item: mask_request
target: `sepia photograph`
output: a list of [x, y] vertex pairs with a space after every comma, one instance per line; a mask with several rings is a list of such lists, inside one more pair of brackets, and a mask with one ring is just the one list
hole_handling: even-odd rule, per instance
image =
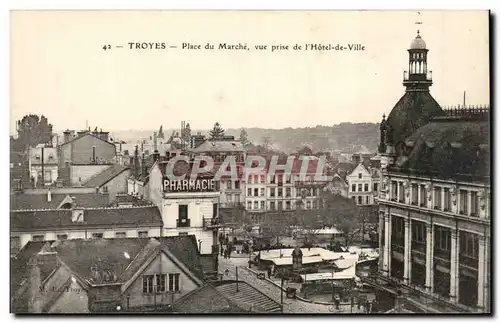
[[11, 10], [9, 14], [10, 158], [10, 314], [137, 314], [191, 315], [195, 314], [256, 315], [320, 314], [365, 316], [369, 315], [492, 314], [492, 234], [490, 82], [491, 12], [481, 10], [239, 11], [125, 10]]

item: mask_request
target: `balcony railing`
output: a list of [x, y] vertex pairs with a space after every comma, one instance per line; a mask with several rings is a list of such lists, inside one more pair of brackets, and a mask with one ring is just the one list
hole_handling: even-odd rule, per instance
[[176, 219], [177, 227], [190, 227], [190, 219], [177, 219], [177, 221]]
[[203, 223], [204, 229], [210, 229], [220, 227], [220, 223], [219, 218], [203, 218]]

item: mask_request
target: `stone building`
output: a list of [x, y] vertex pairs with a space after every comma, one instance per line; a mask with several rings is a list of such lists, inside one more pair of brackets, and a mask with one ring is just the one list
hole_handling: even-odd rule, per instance
[[481, 107], [465, 107], [443, 110], [430, 93], [429, 88], [432, 84], [431, 74], [427, 69], [428, 48], [419, 33], [411, 44], [409, 51], [409, 71], [405, 73], [403, 83], [407, 91], [393, 108], [387, 119], [383, 119], [380, 126], [381, 134], [379, 150], [381, 165], [382, 188], [378, 197], [379, 213], [380, 274], [394, 283], [400, 291], [410, 291], [409, 301], [413, 292], [429, 300], [428, 306], [439, 304], [438, 312], [452, 312], [463, 311], [490, 312], [491, 225], [490, 176], [489, 109]]

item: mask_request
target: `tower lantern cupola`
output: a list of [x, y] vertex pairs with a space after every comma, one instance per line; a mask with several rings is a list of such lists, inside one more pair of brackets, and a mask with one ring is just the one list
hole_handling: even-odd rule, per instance
[[409, 55], [409, 64], [408, 71], [404, 71], [404, 78], [403, 85], [407, 88], [406, 91], [429, 91], [429, 88], [432, 84], [432, 72], [427, 70], [427, 58], [428, 50], [425, 42], [420, 35], [419, 31], [417, 31], [417, 35], [410, 45], [410, 49], [408, 49]]

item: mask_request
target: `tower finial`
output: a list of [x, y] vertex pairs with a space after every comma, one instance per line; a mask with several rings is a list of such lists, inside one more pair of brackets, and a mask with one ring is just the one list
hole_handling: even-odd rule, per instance
[[419, 36], [419, 30], [417, 30], [417, 36]]

